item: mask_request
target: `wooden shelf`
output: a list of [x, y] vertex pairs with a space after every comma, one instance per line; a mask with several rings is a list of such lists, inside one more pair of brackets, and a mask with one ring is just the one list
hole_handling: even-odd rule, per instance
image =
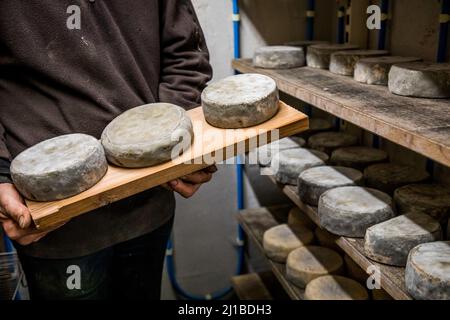
[[388, 91], [387, 87], [366, 85], [358, 83], [351, 78], [333, 74], [326, 70], [313, 69], [308, 67], [279, 70], [263, 69], [253, 67], [250, 59], [233, 60], [233, 68], [243, 73], [260, 73], [272, 77], [277, 83], [279, 89], [305, 102], [365, 129], [382, 137], [415, 151], [444, 165], [450, 166], [450, 100], [442, 99], [425, 99], [396, 96]]
[[[262, 240], [263, 240], [263, 235], [266, 230], [279, 224], [278, 222], [268, 208], [258, 208], [254, 209], [241, 210], [236, 216], [238, 221], [248, 236], [256, 245], [263, 255], [265, 256]], [[286, 279], [285, 264], [275, 262], [267, 258], [266, 259], [272, 270], [272, 271], [291, 299], [298, 300], [303, 300], [305, 291], [297, 287], [292, 284]]]
[[246, 274], [232, 277], [231, 280], [232, 285], [236, 294], [240, 300], [274, 300], [270, 292], [261, 279], [260, 275], [256, 273], [250, 273]]

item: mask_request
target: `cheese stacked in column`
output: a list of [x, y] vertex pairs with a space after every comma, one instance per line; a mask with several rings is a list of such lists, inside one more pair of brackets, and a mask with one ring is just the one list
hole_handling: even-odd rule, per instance
[[258, 163], [262, 166], [269, 166], [273, 155], [278, 152], [284, 150], [303, 147], [306, 143], [304, 139], [300, 137], [297, 137], [293, 137], [285, 138], [271, 143], [260, 147], [257, 149]]
[[341, 75], [348, 76], [353, 76], [355, 66], [358, 61], [363, 58], [372, 57], [383, 56], [388, 54], [388, 51], [380, 50], [349, 50], [345, 51], [336, 52], [331, 55], [330, 66], [330, 72]]
[[393, 218], [395, 214], [392, 208], [392, 200], [390, 196], [380, 191], [374, 189], [359, 187], [350, 187], [337, 188], [326, 191], [319, 199], [318, 213], [321, 226], [336, 235], [351, 237], [364, 237], [367, 228], [387, 220]]
[[262, 47], [256, 50], [253, 59], [253, 65], [256, 67], [271, 69], [286, 69], [298, 67], [301, 67], [305, 65], [305, 54], [303, 48], [299, 47], [289, 46], [265, 46], [267, 47]]
[[330, 63], [331, 54], [335, 52], [346, 50], [353, 50], [358, 49], [358, 46], [349, 44], [320, 44], [314, 45], [308, 47], [306, 58], [307, 66], [310, 67], [324, 69], [329, 69]]
[[362, 146], [355, 146], [353, 147], [348, 147], [340, 148], [334, 151], [331, 156], [330, 161], [334, 165], [354, 168], [360, 170], [364, 170], [367, 166], [378, 163], [387, 161], [389, 155], [384, 151], [379, 149]]
[[305, 300], [368, 300], [369, 296], [367, 290], [360, 284], [354, 280], [342, 276], [330, 275], [326, 275], [315, 279], [308, 283], [305, 290]]
[[308, 146], [312, 149], [321, 151], [326, 153], [330, 155], [334, 150], [343, 147], [355, 146], [358, 142], [358, 137], [344, 132], [323, 132], [311, 136], [308, 140]]

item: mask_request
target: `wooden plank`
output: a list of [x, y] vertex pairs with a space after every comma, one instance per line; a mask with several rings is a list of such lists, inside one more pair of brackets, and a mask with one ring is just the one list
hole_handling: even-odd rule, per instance
[[450, 99], [425, 99], [397, 96], [390, 93], [386, 87], [365, 85], [356, 82], [350, 77], [346, 77], [333, 74], [326, 70], [313, 69], [308, 67], [284, 70], [274, 70], [254, 68], [249, 59], [233, 60], [233, 67], [240, 72], [252, 72], [264, 74], [273, 78], [277, 82], [279, 89], [303, 101], [378, 135], [432, 159], [446, 166], [450, 166]]
[[[256, 245], [256, 246], [262, 253], [265, 256], [264, 250], [262, 242], [264, 232], [268, 229], [279, 224], [273, 217], [269, 210], [266, 208], [259, 208], [255, 209], [251, 209], [243, 210], [236, 216], [238, 221], [248, 236]], [[278, 263], [268, 259], [266, 259], [272, 270], [272, 271], [291, 299], [298, 300], [303, 300], [305, 291], [297, 287], [292, 284], [286, 279], [285, 264]]]
[[40, 202], [26, 201], [37, 228], [44, 229], [65, 221], [95, 209], [138, 193], [190, 173], [194, 172], [211, 164], [212, 156], [218, 162], [229, 158], [241, 153], [247, 152], [258, 144], [264, 144], [276, 138], [273, 133], [278, 130], [280, 139], [303, 131], [308, 128], [308, 120], [307, 116], [280, 101], [280, 108], [277, 114], [270, 120], [257, 126], [243, 129], [233, 129], [229, 130], [212, 127], [205, 121], [201, 107], [188, 111], [194, 126], [194, 140], [190, 149], [177, 159], [159, 165], [146, 168], [134, 169], [121, 168], [110, 165], [107, 173], [100, 182], [88, 190], [78, 195], [58, 201], [48, 202]]
[[364, 270], [368, 270], [369, 266], [375, 266], [380, 272], [381, 287], [396, 300], [412, 300], [412, 297], [407, 293], [404, 280], [405, 274], [404, 268], [385, 265], [372, 261], [364, 256], [364, 239], [356, 239], [341, 237], [337, 240], [337, 244]]
[[251, 274], [246, 274], [232, 277], [231, 280], [232, 285], [237, 295], [240, 300], [274, 300], [271, 294], [264, 284], [260, 277], [258, 273], [249, 273]]

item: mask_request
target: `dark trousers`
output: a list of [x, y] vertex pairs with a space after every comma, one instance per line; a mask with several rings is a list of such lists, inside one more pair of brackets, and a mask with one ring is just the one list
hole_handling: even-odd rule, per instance
[[160, 300], [162, 272], [164, 261], [166, 245], [170, 235], [173, 223], [173, 218], [170, 221], [149, 234], [121, 243], [87, 256], [68, 259], [43, 259], [28, 256], [18, 253], [26, 276], [32, 300], [50, 300], [63, 299], [86, 300], [106, 300], [110, 299], [133, 300]]

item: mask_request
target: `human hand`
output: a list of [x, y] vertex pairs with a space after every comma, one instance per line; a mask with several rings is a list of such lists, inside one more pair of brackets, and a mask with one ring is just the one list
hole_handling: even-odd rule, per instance
[[171, 181], [163, 185], [166, 188], [174, 191], [178, 193], [185, 198], [189, 198], [194, 195], [203, 183], [209, 182], [212, 178], [213, 173], [217, 172], [217, 167], [214, 165], [201, 170], [182, 177]]

